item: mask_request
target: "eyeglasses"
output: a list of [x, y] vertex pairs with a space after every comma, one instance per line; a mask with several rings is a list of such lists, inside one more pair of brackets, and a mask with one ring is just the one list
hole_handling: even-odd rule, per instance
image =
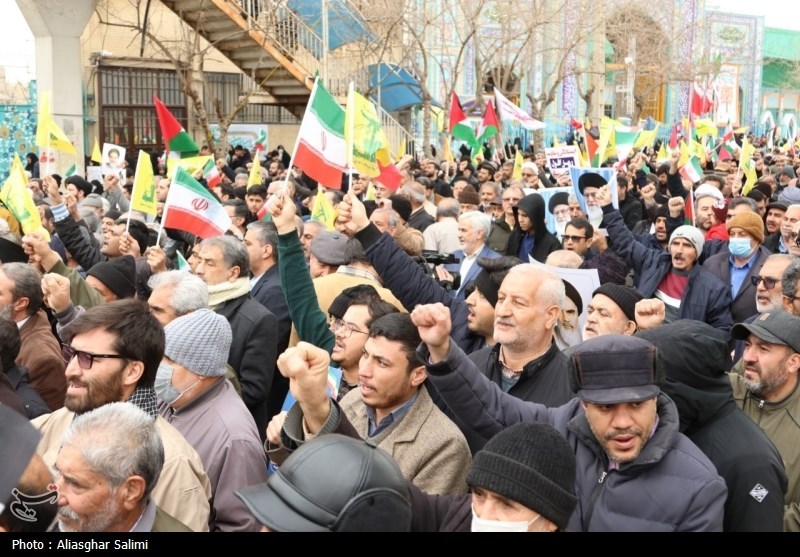
[[75, 349], [67, 344], [62, 344], [61, 347], [62, 355], [67, 363], [71, 362], [73, 358], [77, 357], [79, 367], [84, 370], [88, 370], [91, 369], [95, 359], [129, 359], [125, 356], [117, 354], [97, 354]]
[[581, 240], [586, 240], [587, 238], [588, 237], [569, 235], [563, 235], [562, 237], [565, 242], [569, 241], [577, 243]]
[[344, 327], [345, 331], [342, 336], [344, 338], [348, 338], [355, 332], [368, 335], [368, 332], [359, 330], [356, 326], [351, 323], [344, 322], [342, 319], [334, 318], [331, 323], [330, 330], [335, 333]]
[[783, 296], [787, 298], [792, 302], [796, 301], [796, 300], [800, 299], [800, 296], [795, 295], [791, 295], [783, 294]]
[[752, 285], [757, 287], [759, 283], [763, 281], [765, 287], [769, 290], [773, 289], [779, 281], [779, 279], [769, 277], [755, 276], [751, 276], [750, 279]]

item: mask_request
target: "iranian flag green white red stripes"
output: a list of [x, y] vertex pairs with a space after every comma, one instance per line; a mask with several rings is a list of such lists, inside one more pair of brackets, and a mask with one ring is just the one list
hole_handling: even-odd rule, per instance
[[703, 171], [699, 159], [696, 155], [692, 155], [684, 165], [679, 170], [679, 174], [694, 184], [695, 183], [700, 181], [703, 175]]
[[191, 156], [196, 155], [199, 151], [198, 147], [179, 122], [169, 111], [163, 103], [154, 94], [153, 98], [162, 134], [162, 140], [166, 146], [168, 151], [172, 153], [179, 153], [183, 156]]
[[719, 159], [723, 161], [726, 160], [730, 160], [734, 158], [734, 153], [737, 146], [734, 135], [734, 131], [729, 120], [719, 149]]
[[210, 158], [206, 163], [203, 168], [203, 177], [206, 181], [208, 188], [213, 188], [220, 183], [222, 179], [219, 171], [213, 158]]
[[311, 94], [308, 105], [301, 124], [293, 160], [293, 164], [322, 185], [330, 188], [341, 189], [342, 177], [347, 168], [347, 151], [344, 137], [345, 119], [345, 111], [317, 79]]
[[224, 234], [232, 226], [232, 221], [223, 207], [212, 194], [181, 167], [177, 167], [166, 198], [161, 225], [165, 228], [173, 228], [191, 233], [204, 239]]

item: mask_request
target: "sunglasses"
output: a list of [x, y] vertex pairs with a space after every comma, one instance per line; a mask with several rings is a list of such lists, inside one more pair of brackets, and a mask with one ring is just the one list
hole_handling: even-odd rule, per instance
[[61, 349], [62, 355], [67, 363], [71, 362], [73, 358], [77, 357], [79, 367], [84, 370], [88, 370], [91, 369], [95, 359], [129, 359], [125, 356], [117, 354], [110, 355], [108, 354], [97, 354], [75, 349], [67, 344], [62, 344]]
[[588, 237], [581, 236], [567, 235], [563, 235], [562, 238], [565, 242], [569, 241], [577, 243], [581, 240], [586, 240], [587, 238]]
[[757, 287], [759, 283], [763, 281], [765, 287], [769, 290], [773, 289], [779, 281], [779, 279], [769, 277], [755, 276], [751, 276], [750, 279], [752, 285]]

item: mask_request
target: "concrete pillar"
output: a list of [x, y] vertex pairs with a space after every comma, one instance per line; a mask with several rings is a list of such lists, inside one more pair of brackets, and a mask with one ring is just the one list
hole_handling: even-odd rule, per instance
[[81, 58], [80, 38], [97, 4], [97, 0], [15, 0], [35, 37], [36, 77], [38, 91], [51, 91], [51, 110], [55, 121], [75, 145], [77, 152], [77, 161], [70, 154], [56, 153], [57, 162], [54, 168], [42, 168], [42, 172], [55, 172], [62, 173], [74, 163], [82, 170], [84, 163], [84, 134], [83, 89], [82, 79], [84, 62]]

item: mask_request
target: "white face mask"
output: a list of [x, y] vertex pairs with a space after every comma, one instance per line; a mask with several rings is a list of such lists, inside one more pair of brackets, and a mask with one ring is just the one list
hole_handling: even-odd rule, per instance
[[537, 521], [542, 515], [538, 515], [533, 519], [527, 522], [523, 521], [501, 521], [481, 519], [476, 513], [473, 504], [472, 509], [472, 515], [471, 532], [527, 532], [531, 524]]

